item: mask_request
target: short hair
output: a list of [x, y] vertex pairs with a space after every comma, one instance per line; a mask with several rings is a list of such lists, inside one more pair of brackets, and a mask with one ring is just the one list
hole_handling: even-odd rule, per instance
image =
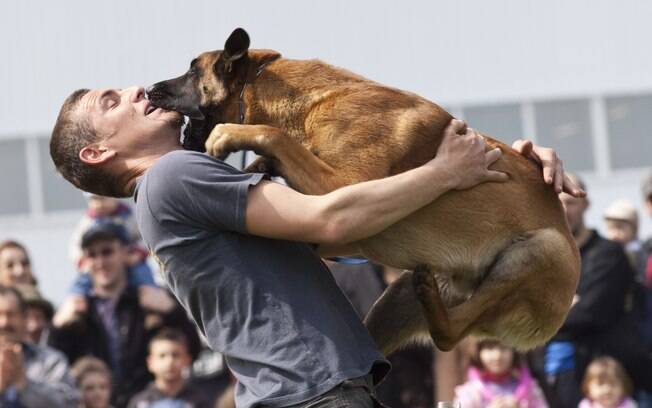
[[23, 315], [26, 311], [27, 307], [25, 300], [21, 294], [16, 288], [4, 285], [0, 285], [0, 297], [8, 296], [14, 296], [17, 301], [19, 309]]
[[522, 358], [520, 354], [513, 348], [505, 345], [498, 340], [494, 339], [482, 339], [477, 342], [476, 347], [475, 353], [471, 356], [470, 361], [470, 365], [479, 369], [480, 371], [485, 369], [484, 365], [480, 359], [480, 353], [483, 349], [488, 348], [501, 347], [506, 348], [511, 350], [513, 354], [513, 359], [512, 366], [520, 368], [522, 365]]
[[130, 195], [121, 184], [118, 177], [113, 175], [101, 166], [92, 166], [85, 163], [78, 157], [81, 149], [102, 139], [96, 132], [88, 118], [77, 113], [79, 102], [84, 95], [88, 93], [89, 89], [79, 89], [66, 98], [62, 106], [53, 129], [50, 141], [50, 155], [58, 172], [68, 181], [81, 190], [104, 196], [119, 197], [126, 197]]
[[177, 329], [165, 327], [159, 330], [151, 339], [149, 343], [149, 353], [151, 353], [152, 347], [153, 344], [158, 341], [168, 341], [180, 344], [184, 347], [188, 355], [191, 355], [188, 340], [185, 334], [181, 331]]
[[619, 381], [623, 387], [625, 395], [631, 396], [633, 389], [631, 380], [622, 365], [614, 358], [607, 356], [603, 356], [594, 359], [589, 365], [586, 370], [581, 386], [584, 395], [588, 395], [588, 391], [589, 383], [594, 380], [601, 380], [610, 379]]
[[93, 373], [98, 373], [106, 375], [111, 382], [112, 375], [111, 371], [106, 363], [100, 359], [92, 356], [86, 356], [77, 360], [70, 370], [70, 374], [78, 387], [80, 386], [86, 376]]

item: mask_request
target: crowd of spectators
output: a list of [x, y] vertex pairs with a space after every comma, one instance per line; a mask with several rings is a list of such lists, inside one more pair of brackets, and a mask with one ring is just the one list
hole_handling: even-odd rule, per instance
[[[128, 205], [118, 200], [88, 195], [88, 209], [71, 239], [71, 264], [79, 271], [65, 299], [56, 309], [42, 294], [26, 248], [14, 240], [0, 241], [0, 407], [126, 407], [130, 408], [167, 407], [234, 407], [233, 382], [220, 354], [208, 349], [184, 311], [166, 289], [158, 285]], [[390, 355], [393, 371], [378, 388], [378, 397], [391, 408], [424, 408], [436, 405], [436, 401], [455, 400], [464, 408], [563, 407], [652, 407], [652, 238], [644, 242], [638, 235], [639, 215], [634, 205], [622, 199], [604, 208], [605, 238], [585, 224], [584, 215], [589, 206], [590, 191], [587, 198], [575, 198], [563, 193], [560, 197], [571, 232], [580, 250], [582, 265], [579, 285], [567, 319], [556, 335], [541, 348], [523, 354], [491, 339], [466, 339], [455, 349], [446, 353], [418, 344]], [[362, 319], [381, 293], [403, 271], [350, 259], [342, 264], [327, 261], [334, 277]], [[652, 176], [642, 185], [646, 211], [652, 216]]]

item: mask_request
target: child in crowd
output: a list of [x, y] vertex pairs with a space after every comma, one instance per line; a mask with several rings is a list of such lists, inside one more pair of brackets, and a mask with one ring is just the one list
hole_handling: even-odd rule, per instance
[[101, 360], [91, 356], [81, 358], [75, 363], [71, 369], [71, 374], [81, 394], [81, 401], [80, 408], [110, 408], [109, 402], [111, 395], [111, 373], [107, 365]]
[[[129, 283], [138, 286], [156, 286], [150, 269], [146, 262], [148, 256], [148, 252], [142, 243], [139, 231], [131, 209], [126, 205], [116, 198], [99, 196], [88, 193], [84, 193], [88, 200], [88, 208], [85, 214], [79, 222], [72, 237], [70, 250], [72, 259], [80, 272], [85, 272], [84, 260], [82, 256], [81, 241], [83, 235], [90, 229], [99, 224], [110, 223], [121, 227], [124, 237], [124, 241], [129, 244], [131, 253], [130, 262]], [[71, 292], [80, 295], [86, 294], [92, 285], [87, 274], [83, 274], [75, 283]]]
[[69, 296], [64, 301], [61, 307], [54, 317], [53, 322], [55, 326], [59, 327], [67, 323], [67, 317], [73, 314], [71, 310], [80, 313], [84, 312], [86, 308], [86, 296], [90, 294], [92, 286], [91, 276], [86, 273], [81, 247], [81, 237], [90, 229], [100, 224], [112, 224], [117, 226], [121, 232], [121, 240], [130, 246], [131, 254], [128, 272], [128, 285], [138, 288], [140, 305], [144, 308], [156, 312], [166, 312], [174, 305], [166, 291], [158, 286], [154, 280], [151, 270], [147, 263], [148, 252], [142, 244], [140, 234], [131, 209], [116, 198], [106, 197], [84, 193], [88, 200], [88, 210], [78, 224], [71, 240], [71, 256], [80, 273], [69, 292]]
[[544, 408], [548, 406], [541, 390], [525, 364], [521, 362], [521, 357], [511, 348], [503, 345], [495, 340], [482, 340], [479, 341], [468, 372], [468, 381], [455, 389], [456, 400], [464, 408]]
[[212, 402], [208, 401], [202, 392], [187, 381], [187, 376], [192, 362], [186, 337], [182, 332], [174, 329], [165, 328], [153, 337], [149, 344], [149, 354], [147, 360], [148, 369], [154, 376], [154, 381], [145, 389], [133, 397], [129, 403], [128, 408], [154, 408], [160, 406], [191, 408], [197, 408], [212, 407]]
[[632, 386], [631, 381], [621, 364], [611, 357], [598, 357], [590, 363], [586, 370], [582, 384], [582, 390], [585, 397], [579, 404], [579, 408], [637, 408], [637, 403], [629, 397], [632, 393]]

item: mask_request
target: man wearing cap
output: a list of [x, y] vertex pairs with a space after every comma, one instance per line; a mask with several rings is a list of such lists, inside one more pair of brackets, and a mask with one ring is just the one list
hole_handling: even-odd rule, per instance
[[[146, 368], [147, 343], [153, 334], [153, 330], [145, 325], [146, 312], [139, 303], [137, 288], [128, 285], [127, 274], [129, 250], [127, 233], [122, 226], [104, 222], [91, 228], [82, 236], [81, 244], [83, 255], [86, 259], [93, 284], [91, 292], [85, 299], [85, 309], [64, 311], [69, 315], [65, 320], [66, 324], [53, 328], [50, 337], [50, 345], [64, 352], [72, 363], [84, 355], [92, 355], [104, 360], [112, 368], [114, 384], [113, 402], [117, 407], [124, 406], [131, 396], [142, 389], [151, 380]], [[162, 316], [165, 324], [178, 326], [186, 324], [190, 327], [183, 314], [176, 311]]]
[[[580, 279], [573, 304], [562, 327], [545, 348], [544, 353], [535, 364], [535, 370], [552, 406], [576, 408], [581, 399], [581, 380], [587, 365], [593, 357], [604, 354], [610, 355], [621, 361], [631, 376], [637, 389], [652, 387], [652, 378], [646, 372], [651, 363], [645, 354], [638, 329], [626, 311], [626, 300], [634, 282], [634, 273], [622, 246], [599, 235], [597, 231], [586, 227], [584, 216], [589, 207], [589, 197], [573, 197], [563, 192], [560, 197], [571, 232], [580, 250], [581, 260]], [[583, 182], [575, 175], [569, 175], [575, 183], [585, 189]]]
[[635, 207], [627, 200], [622, 199], [613, 202], [604, 211], [603, 215], [606, 227], [606, 238], [618, 242], [623, 245], [631, 263], [636, 272], [636, 276], [637, 281], [643, 282], [645, 275], [645, 268], [647, 259], [643, 250], [641, 241], [638, 238], [638, 213]]
[[29, 408], [34, 407], [65, 408], [78, 406], [78, 394], [68, 374], [68, 365], [64, 356], [59, 352], [48, 347], [40, 346], [26, 341], [26, 304], [22, 296], [15, 287], [0, 286], [0, 407], [13, 408]]

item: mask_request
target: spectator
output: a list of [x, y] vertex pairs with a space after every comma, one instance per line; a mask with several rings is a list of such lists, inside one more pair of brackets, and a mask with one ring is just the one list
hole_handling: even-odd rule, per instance
[[123, 203], [118, 199], [111, 197], [106, 197], [88, 193], [84, 193], [88, 204], [87, 209], [84, 215], [79, 221], [71, 238], [70, 246], [69, 250], [71, 259], [80, 268], [82, 261], [82, 255], [81, 240], [84, 233], [94, 225], [107, 222], [113, 224], [120, 225], [125, 228], [128, 240], [142, 258], [146, 257], [148, 253], [141, 241], [141, 237], [137, 225], [130, 207]]
[[608, 206], [605, 210], [603, 214], [606, 226], [606, 238], [618, 242], [623, 245], [632, 266], [636, 272], [636, 280], [642, 283], [645, 281], [645, 270], [647, 259], [641, 242], [638, 237], [638, 226], [639, 224], [638, 213], [635, 207], [627, 200], [617, 200]]
[[30, 408], [34, 407], [61, 408], [75, 407], [79, 399], [68, 373], [68, 367], [65, 357], [60, 353], [50, 348], [24, 342], [25, 334], [25, 320], [26, 306], [22, 297], [15, 288], [0, 286], [0, 406], [5, 407]]
[[[581, 272], [574, 302], [562, 327], [542, 352], [534, 356], [533, 366], [552, 406], [575, 408], [581, 400], [580, 382], [585, 369], [592, 357], [601, 354], [608, 354], [620, 359], [631, 372], [638, 387], [649, 388], [652, 379], [647, 373], [650, 364], [638, 328], [625, 310], [625, 301], [634, 281], [634, 273], [621, 245], [601, 237], [597, 232], [586, 227], [583, 217], [590, 204], [588, 198], [578, 198], [562, 193], [560, 197], [569, 227], [581, 254]], [[577, 176], [570, 175], [572, 179], [584, 187]]]
[[6, 240], [0, 244], [0, 285], [7, 286], [14, 286], [18, 284], [27, 284], [36, 285], [36, 280], [33, 275], [31, 267], [31, 262], [26, 248], [18, 242], [11, 240]]
[[[150, 381], [150, 376], [145, 366], [148, 342], [157, 328], [146, 324], [147, 313], [138, 300], [137, 289], [127, 285], [128, 248], [121, 228], [113, 224], [99, 224], [85, 233], [82, 239], [84, 255], [89, 261], [89, 273], [92, 278], [93, 286], [91, 292], [86, 295], [82, 304], [66, 305], [57, 314], [61, 317], [55, 324], [50, 336], [50, 344], [64, 352], [73, 363], [82, 356], [92, 355], [102, 359], [111, 368], [113, 376], [113, 404], [119, 407], [124, 407], [130, 398]], [[186, 327], [196, 337], [195, 331], [179, 308], [174, 308], [156, 319], [158, 323]]]
[[495, 340], [482, 340], [477, 343], [476, 352], [471, 361], [471, 366], [468, 372], [468, 381], [455, 389], [456, 399], [464, 408], [517, 408], [521, 407], [534, 408], [543, 408], [548, 406], [541, 390], [536, 382], [531, 376], [528, 367], [521, 362], [521, 357], [513, 349], [503, 345]]
[[26, 341], [39, 345], [46, 345], [49, 334], [51, 322], [54, 314], [54, 309], [51, 303], [42, 297], [40, 293], [36, 287], [31, 285], [19, 285], [15, 288], [22, 294], [26, 307]]
[[624, 369], [616, 360], [610, 357], [599, 357], [592, 361], [587, 368], [582, 384], [582, 390], [585, 397], [580, 403], [579, 408], [637, 408], [636, 402], [631, 399], [632, 387], [631, 381]]
[[71, 374], [81, 394], [81, 401], [80, 408], [110, 408], [111, 388], [111, 372], [107, 365], [101, 360], [94, 357], [83, 357], [78, 360], [71, 369]]
[[147, 367], [154, 376], [154, 381], [145, 389], [133, 397], [129, 404], [129, 408], [153, 408], [165, 402], [170, 406], [176, 406], [188, 408], [212, 408], [212, 402], [205, 398], [203, 393], [193, 385], [187, 381], [185, 377], [191, 365], [192, 361], [185, 336], [179, 331], [172, 329], [162, 329], [149, 343], [149, 354], [147, 360]]
[[[174, 306], [172, 300], [162, 288], [155, 283], [151, 270], [147, 263], [148, 252], [142, 243], [139, 231], [130, 208], [119, 200], [111, 197], [106, 197], [85, 193], [88, 199], [88, 210], [77, 226], [71, 241], [71, 256], [81, 273], [70, 290], [70, 295], [63, 303], [69, 307], [76, 307], [84, 308], [84, 297], [88, 294], [92, 287], [91, 279], [86, 272], [87, 266], [82, 255], [81, 240], [84, 233], [95, 226], [106, 223], [116, 225], [121, 231], [121, 235], [129, 249], [128, 265], [129, 263], [128, 278], [129, 285], [138, 287], [140, 305], [147, 309], [163, 312]], [[55, 316], [57, 322], [60, 316]]]

